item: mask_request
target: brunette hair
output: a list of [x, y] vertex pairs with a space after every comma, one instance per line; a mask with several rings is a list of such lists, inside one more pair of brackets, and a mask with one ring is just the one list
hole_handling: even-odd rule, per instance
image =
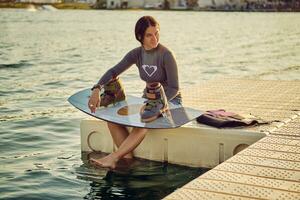
[[142, 16], [137, 22], [135, 26], [135, 36], [138, 41], [142, 44], [143, 43], [144, 35], [146, 31], [146, 29], [150, 26], [158, 26], [159, 28], [159, 23], [151, 16]]

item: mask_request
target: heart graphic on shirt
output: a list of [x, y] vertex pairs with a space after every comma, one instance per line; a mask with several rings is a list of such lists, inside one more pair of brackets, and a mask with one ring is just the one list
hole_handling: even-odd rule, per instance
[[150, 65], [142, 65], [142, 67], [148, 76], [151, 77], [157, 70], [157, 66], [152, 65], [148, 66]]

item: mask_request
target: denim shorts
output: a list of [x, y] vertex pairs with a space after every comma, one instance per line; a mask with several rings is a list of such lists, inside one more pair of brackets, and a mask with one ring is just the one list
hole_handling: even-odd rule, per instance
[[171, 100], [168, 102], [170, 102], [175, 105], [182, 105], [182, 97], [178, 95], [179, 96], [177, 96]]

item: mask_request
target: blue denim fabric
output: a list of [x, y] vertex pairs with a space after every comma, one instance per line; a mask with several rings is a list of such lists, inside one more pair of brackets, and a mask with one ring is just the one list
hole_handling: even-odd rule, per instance
[[170, 102], [174, 104], [175, 105], [182, 105], [182, 98], [180, 96], [176, 96], [175, 98], [169, 101]]

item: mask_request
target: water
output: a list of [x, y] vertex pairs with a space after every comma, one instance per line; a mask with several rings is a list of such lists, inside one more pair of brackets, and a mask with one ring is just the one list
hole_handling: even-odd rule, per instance
[[[70, 106], [65, 99], [80, 89], [92, 86], [106, 70], [117, 62], [130, 50], [138, 45], [134, 38], [133, 30], [136, 20], [143, 15], [154, 15], [161, 23], [161, 43], [173, 50], [178, 61], [180, 82], [182, 88], [207, 80], [224, 77], [283, 80], [300, 80], [300, 13], [270, 13], [174, 12], [150, 11], [93, 11], [63, 10], [52, 12], [41, 11], [31, 12], [25, 10], [1, 9], [0, 16], [0, 198], [7, 199], [126, 199], [159, 199], [201, 174], [205, 170], [138, 160], [124, 168], [111, 172], [101, 169], [96, 169], [85, 163], [85, 158], [81, 159], [79, 123], [86, 116]], [[127, 92], [139, 96], [144, 86], [137, 73], [137, 68], [133, 67], [121, 76]]]

